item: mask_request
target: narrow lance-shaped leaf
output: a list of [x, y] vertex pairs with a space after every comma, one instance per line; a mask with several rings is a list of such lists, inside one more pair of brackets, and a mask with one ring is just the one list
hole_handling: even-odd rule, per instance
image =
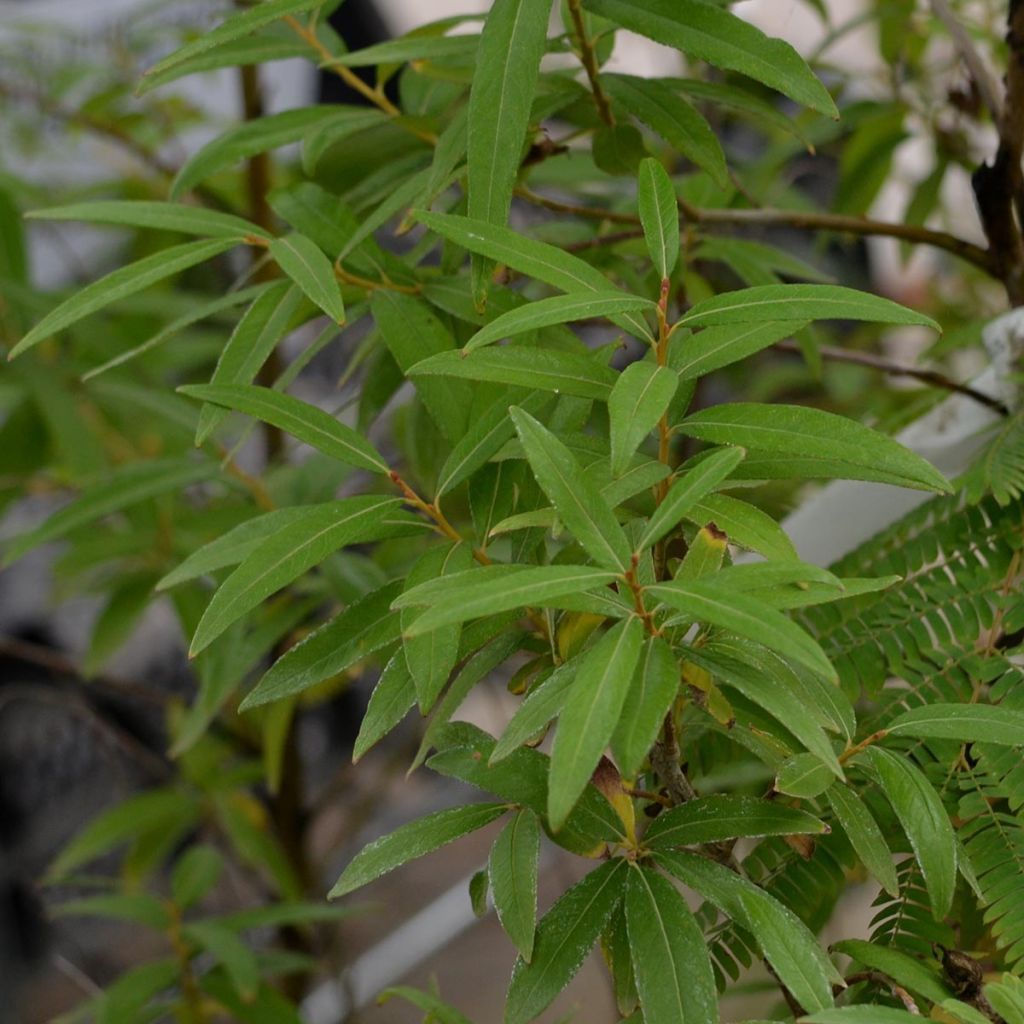
[[350, 863], [329, 893], [329, 898], [336, 898], [353, 891], [409, 861], [431, 852], [494, 821], [509, 809], [504, 803], [482, 803], [440, 811], [406, 825], [366, 846]]
[[169, 248], [117, 269], [80, 289], [50, 312], [15, 345], [8, 356], [12, 359], [44, 340], [111, 304], [134, 294], [162, 280], [225, 252], [237, 244], [237, 238], [219, 238], [190, 242]]
[[634, 973], [645, 1024], [716, 1024], [719, 1018], [715, 979], [703, 933], [693, 914], [675, 887], [659, 873], [647, 867], [634, 865], [630, 871], [626, 887], [625, 914]]
[[509, 820], [495, 841], [489, 857], [488, 870], [497, 914], [502, 926], [527, 963], [531, 960], [535, 936], [540, 828], [537, 818], [531, 810], [524, 808]]
[[162, 73], [175, 65], [222, 44], [249, 34], [259, 28], [285, 17], [305, 12], [321, 5], [324, 0], [264, 0], [264, 2], [242, 11], [227, 19], [216, 28], [202, 34], [196, 39], [175, 51], [145, 72], [151, 76]]
[[663, 280], [669, 278], [678, 260], [679, 252], [679, 212], [675, 192], [670, 179], [662, 164], [652, 158], [646, 158], [641, 163], [638, 175], [638, 207], [647, 246], [655, 267]]
[[467, 356], [459, 351], [442, 352], [416, 363], [407, 372], [413, 378], [439, 376], [500, 383], [606, 401], [616, 380], [616, 373], [590, 356], [544, 349], [503, 347], [482, 349]]
[[768, 320], [803, 321], [823, 319], [842, 319], [884, 323], [925, 326], [941, 333], [940, 325], [931, 318], [887, 299], [854, 289], [833, 285], [811, 284], [780, 284], [759, 286], [731, 291], [697, 303], [680, 318], [677, 325], [690, 327], [762, 322]]
[[551, 432], [536, 420], [520, 409], [513, 408], [510, 412], [534, 474], [563, 521], [575, 538], [596, 561], [605, 566], [625, 571], [630, 565], [629, 544], [614, 515], [597, 488], [583, 474], [581, 468], [565, 445]]
[[948, 493], [951, 485], [930, 463], [889, 437], [847, 418], [820, 410], [799, 406], [734, 403], [703, 410], [686, 418], [677, 428], [684, 434], [706, 441], [743, 446], [749, 450], [820, 461], [825, 465], [840, 463], [852, 479], [877, 479], [913, 488]]
[[949, 913], [954, 893], [957, 871], [957, 853], [954, 832], [948, 816], [935, 790], [924, 775], [911, 761], [873, 745], [857, 756], [867, 761], [877, 774], [881, 787], [908, 837], [922, 872], [934, 916], [940, 921]]
[[710, 454], [673, 484], [651, 518], [637, 545], [637, 550], [641, 551], [650, 547], [675, 527], [700, 500], [726, 479], [744, 457], [745, 453], [743, 448], [722, 448]]
[[531, 963], [519, 958], [514, 968], [507, 995], [505, 1024], [530, 1024], [571, 981], [622, 897], [624, 874], [628, 869], [624, 858], [614, 858], [597, 868], [561, 896], [539, 923]]
[[1010, 746], [1024, 746], [1024, 712], [999, 705], [936, 703], [912, 709], [898, 716], [887, 727], [888, 735], [907, 735], [922, 738], [951, 739], [966, 743], [979, 742]]
[[705, 328], [674, 343], [671, 353], [671, 364], [683, 380], [691, 380], [742, 359], [797, 333], [808, 324], [805, 320], [790, 321], [784, 320], [765, 323], [733, 324]]
[[[507, 223], [513, 188], [518, 172], [545, 40], [551, 0], [497, 0], [491, 6], [481, 36], [469, 101], [467, 158], [468, 172], [468, 210], [471, 217], [499, 225]], [[477, 258], [474, 262], [475, 291], [479, 301], [486, 293], [487, 264]]]
[[706, 622], [760, 643], [798, 661], [828, 679], [836, 679], [836, 673], [818, 643], [806, 632], [779, 612], [746, 595], [700, 581], [684, 584], [678, 581], [646, 587], [646, 593], [693, 617], [697, 621]]
[[566, 819], [589, 780], [611, 738], [619, 719], [639, 656], [643, 637], [643, 627], [638, 618], [633, 617], [612, 627], [584, 657], [559, 717], [558, 729], [552, 751], [548, 806], [550, 826], [556, 831]]
[[620, 375], [608, 399], [611, 441], [611, 466], [613, 475], [618, 476], [623, 473], [639, 446], [655, 427], [669, 406], [678, 386], [678, 378], [673, 371], [645, 361], [631, 363]]
[[538, 300], [500, 315], [478, 331], [464, 346], [463, 351], [470, 352], [502, 339], [545, 327], [580, 320], [603, 318], [626, 312], [654, 312], [657, 304], [647, 299], [608, 289], [607, 290], [564, 295]]
[[383, 458], [365, 438], [324, 410], [286, 394], [264, 387], [236, 384], [187, 385], [178, 389], [182, 394], [255, 417], [284, 431], [301, 441], [346, 464], [376, 472], [388, 472], [389, 467]]
[[[592, 291], [607, 292], [610, 283], [602, 272], [578, 257], [553, 245], [525, 237], [507, 228], [473, 218], [423, 211], [414, 211], [414, 218], [436, 233], [473, 253], [477, 253], [504, 265], [568, 292]], [[639, 339], [650, 339], [650, 329], [639, 314], [625, 313], [610, 316], [614, 322]]]
[[579, 666], [578, 658], [563, 663], [539, 684], [532, 689], [518, 708], [496, 744], [490, 756], [489, 764], [496, 764], [525, 744], [546, 727], [561, 712]]
[[331, 262], [314, 242], [302, 234], [294, 233], [286, 237], [272, 240], [269, 247], [271, 255], [287, 276], [293, 280], [310, 300], [339, 325], [345, 322], [345, 311], [339, 284], [335, 277]]
[[386, 665], [371, 695], [357, 736], [353, 746], [353, 763], [358, 762], [365, 753], [396, 726], [416, 702], [416, 689], [406, 661], [404, 651], [399, 650]]
[[542, 607], [566, 595], [576, 595], [606, 586], [616, 578], [616, 573], [589, 566], [528, 566], [496, 565], [471, 570], [425, 583], [405, 593], [395, 604], [396, 608], [420, 604], [430, 606], [410, 627], [407, 635], [414, 636], [450, 622], [456, 622], [522, 607], [535, 606]]
[[827, 793], [827, 797], [836, 818], [864, 866], [889, 894], [896, 898], [899, 892], [898, 878], [891, 851], [876, 821], [857, 793], [843, 784], [832, 784]]
[[781, 40], [769, 38], [754, 26], [719, 7], [699, 0], [647, 0], [641, 5], [625, 0], [584, 0], [584, 7], [628, 29], [680, 50], [687, 55], [721, 68], [736, 71], [773, 88], [797, 102], [833, 117], [838, 117], [838, 112], [829, 94], [794, 48]]
[[645, 641], [643, 650], [639, 658], [627, 698], [611, 740], [612, 751], [623, 778], [631, 779], [635, 777], [654, 742], [665, 718], [679, 690], [680, 682], [680, 669], [671, 648], [663, 638], [654, 637]]
[[312, 507], [302, 519], [274, 535], [261, 547], [251, 553], [217, 590], [206, 609], [193, 637], [189, 656], [195, 656], [232, 624], [272, 594], [293, 581], [343, 546], [418, 531], [422, 525], [418, 519], [400, 510], [401, 500], [374, 496], [359, 496]]
[[220, 237], [241, 240], [247, 235], [270, 239], [269, 232], [244, 218], [217, 210], [177, 203], [149, 201], [106, 200], [80, 203], [31, 211], [25, 216], [35, 219], [77, 221], [147, 228], [210, 237]]

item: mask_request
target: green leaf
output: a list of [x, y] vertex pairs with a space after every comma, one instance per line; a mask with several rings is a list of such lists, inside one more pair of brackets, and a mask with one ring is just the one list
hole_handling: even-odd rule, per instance
[[712, 371], [738, 361], [797, 333], [807, 325], [807, 321], [770, 321], [766, 323], [732, 324], [706, 328], [696, 333], [685, 336], [678, 343], [672, 355], [672, 365], [682, 380], [696, 379]]
[[631, 364], [621, 373], [608, 399], [611, 447], [611, 468], [614, 476], [619, 476], [624, 472], [637, 449], [658, 423], [675, 394], [679, 378], [670, 370], [645, 361], [639, 361]]
[[[448, 679], [458, 657], [461, 623], [454, 623], [405, 639], [403, 645], [407, 665], [413, 677], [418, 705], [423, 714], [429, 712]], [[450, 544], [442, 547], [432, 548], [423, 553], [406, 576], [404, 587], [409, 590], [423, 582], [469, 570], [473, 563], [472, 552], [467, 544]], [[401, 612], [402, 630], [406, 634], [421, 613], [417, 607], [406, 607]]]
[[[718, 187], [724, 189], [729, 187], [728, 170], [720, 142], [708, 122], [689, 101], [657, 79], [613, 74], [602, 76], [602, 82], [612, 97], [635, 117], [667, 141], [676, 151], [708, 173]], [[663, 180], [669, 189], [662, 189], [663, 199], [658, 217], [677, 238], [679, 214], [675, 192], [666, 174]], [[662, 279], [669, 277], [676, 259], [666, 260], [656, 255], [652, 248], [652, 257]], [[651, 233], [643, 213], [643, 203], [641, 199], [641, 215], [650, 248]], [[644, 164], [648, 164], [649, 158], [641, 162], [641, 183]], [[673, 230], [668, 222], [675, 224]]]
[[611, 628], [584, 656], [559, 717], [558, 727], [552, 750], [548, 805], [548, 815], [551, 828], [557, 831], [565, 821], [588, 782], [616, 728], [640, 654], [643, 637], [643, 626], [638, 618], [632, 617]]
[[630, 568], [630, 548], [625, 535], [597, 487], [591, 483], [568, 448], [550, 431], [528, 414], [517, 408], [511, 408], [510, 413], [536, 479], [575, 538], [599, 564], [625, 572]]
[[409, 861], [431, 852], [494, 821], [509, 809], [504, 803], [481, 803], [443, 810], [402, 826], [395, 831], [369, 844], [347, 866], [327, 896], [332, 899], [345, 895]]
[[405, 986], [396, 986], [384, 990], [377, 998], [378, 1004], [382, 1004], [395, 997], [402, 998], [428, 1015], [425, 1019], [435, 1024], [472, 1024], [467, 1017], [435, 995]]
[[799, 798], [811, 799], [824, 793], [835, 780], [835, 776], [831, 768], [813, 753], [800, 753], [786, 760], [776, 774], [775, 791]]
[[671, 648], [665, 640], [658, 636], [645, 640], [620, 718], [611, 739], [611, 746], [620, 772], [625, 779], [634, 779], [655, 740], [680, 687], [680, 669]]
[[480, 35], [432, 35], [420, 34], [415, 30], [405, 36], [368, 46], [336, 57], [323, 63], [324, 67], [344, 66], [349, 67], [363, 67], [406, 63], [414, 61], [443, 60], [452, 57], [472, 57], [476, 52], [480, 42]]
[[163, 901], [147, 893], [106, 893], [58, 903], [49, 909], [54, 916], [75, 916], [109, 918], [141, 924], [162, 932], [171, 926], [171, 917], [167, 907]]
[[[482, 255], [512, 269], [552, 285], [566, 292], [609, 291], [609, 281], [602, 272], [578, 257], [555, 246], [524, 237], [507, 228], [476, 219], [424, 211], [413, 211], [414, 218], [436, 233], [473, 253]], [[638, 339], [650, 339], [650, 329], [638, 314], [627, 313], [610, 316], [613, 321]]]
[[493, 766], [512, 753], [539, 733], [561, 712], [579, 666], [579, 662], [575, 659], [561, 665], [546, 678], [532, 689], [517, 709], [495, 746], [489, 762]]
[[[470, 217], [492, 224], [506, 225], [513, 189], [517, 178], [545, 41], [551, 0], [495, 0], [490, 8], [481, 36], [469, 99], [467, 154], [468, 182], [468, 210]], [[487, 265], [476, 259], [474, 268], [475, 292], [478, 298], [486, 294]]]
[[699, 855], [677, 852], [657, 851], [656, 862], [689, 887], [695, 890], [750, 932], [781, 981], [803, 1008], [813, 1011], [833, 1005], [831, 982], [841, 983], [841, 979], [813, 934], [795, 913], [757, 886], [734, 872]]
[[232, 624], [272, 594], [289, 584], [343, 546], [414, 532], [421, 528], [421, 522], [411, 515], [400, 511], [401, 500], [374, 496], [360, 496], [313, 506], [296, 522], [284, 528], [247, 556], [216, 592], [207, 607], [193, 637], [189, 655], [193, 657], [206, 647]]
[[950, 484], [930, 463], [887, 436], [847, 418], [813, 408], [798, 406], [733, 403], [702, 410], [686, 418], [678, 427], [682, 433], [705, 441], [735, 445], [776, 455], [822, 461], [824, 467], [841, 464], [843, 474], [852, 479], [879, 480], [912, 488], [950, 493]]
[[781, 40], [769, 38], [752, 25], [718, 6], [698, 0], [647, 0], [641, 5], [624, 0], [583, 0], [585, 8], [628, 29], [680, 50], [690, 57], [705, 61], [719, 68], [736, 71], [777, 90], [795, 101], [837, 119], [838, 113], [829, 94], [794, 48]]
[[185, 938], [208, 952], [223, 965], [242, 1000], [253, 1000], [260, 985], [259, 965], [254, 952], [232, 931], [212, 920], [186, 923], [181, 930]]
[[683, 516], [700, 526], [713, 522], [728, 535], [730, 542], [763, 555], [767, 558], [775, 560], [796, 559], [798, 555], [792, 542], [778, 523], [767, 514], [755, 506], [727, 495], [716, 494], [705, 496]]
[[922, 1020], [922, 1016], [912, 1014], [905, 1010], [870, 1004], [865, 1004], [820, 1010], [799, 1018], [801, 1024], [911, 1024]]
[[[355, 106], [345, 107], [338, 105], [333, 107], [336, 112], [334, 117], [326, 118], [302, 136], [302, 151], [301, 160], [304, 173], [310, 178], [314, 177], [323, 155], [338, 143], [361, 131], [378, 126], [386, 121], [386, 114], [373, 108]], [[373, 227], [359, 238], [348, 240], [346, 254], [354, 249], [373, 232]]]
[[605, 290], [561, 295], [535, 301], [501, 314], [472, 336], [463, 348], [463, 352], [470, 352], [502, 339], [557, 324], [580, 320], [606, 318], [618, 313], [631, 312], [654, 312], [658, 306], [650, 300], [605, 288]]
[[693, 846], [736, 838], [804, 834], [821, 835], [829, 830], [825, 823], [807, 812], [773, 801], [742, 795], [716, 794], [695, 799], [664, 812], [653, 821], [644, 838], [645, 843], [656, 848]]
[[345, 322], [345, 311], [339, 284], [335, 277], [332, 264], [315, 243], [304, 235], [295, 233], [286, 237], [274, 239], [270, 242], [269, 250], [271, 255], [285, 274], [295, 282], [312, 302], [339, 325]]
[[146, 75], [158, 75], [178, 64], [225, 43], [249, 34], [257, 29], [286, 16], [298, 14], [320, 6], [325, 0], [264, 0], [264, 2], [233, 15], [211, 31], [203, 33], [196, 39], [175, 51], [147, 70]]
[[899, 895], [899, 887], [892, 853], [879, 826], [856, 792], [841, 782], [832, 786], [827, 794], [828, 801], [860, 861], [885, 890], [894, 898]]
[[425, 583], [405, 593], [394, 603], [396, 608], [420, 604], [431, 606], [414, 622], [408, 635], [415, 635], [446, 624], [529, 606], [543, 607], [565, 595], [578, 594], [606, 586], [616, 578], [616, 574], [588, 566], [526, 566], [497, 565], [471, 570]]
[[416, 363], [407, 372], [414, 379], [430, 376], [440, 376], [507, 384], [606, 401], [617, 378], [615, 372], [597, 361], [595, 357], [545, 349], [510, 347], [491, 347], [466, 355], [459, 351], [442, 352]]
[[866, 760], [877, 774], [880, 785], [909, 839], [922, 872], [935, 919], [940, 921], [949, 913], [954, 893], [957, 873], [957, 853], [954, 833], [948, 816], [935, 790], [922, 773], [910, 760], [875, 746], [866, 749], [858, 758]]
[[[637, 552], [649, 548], [669, 532], [716, 487], [725, 480], [746, 455], [742, 448], [722, 448], [712, 452], [673, 484], [651, 518], [636, 546]], [[710, 517], [700, 524], [704, 526]]]
[[528, 964], [521, 958], [517, 959], [509, 986], [506, 1003], [505, 1024], [530, 1024], [571, 981], [621, 899], [627, 864], [623, 858], [615, 858], [598, 867], [561, 896], [538, 924], [532, 961]]
[[111, 304], [134, 294], [155, 283], [225, 252], [237, 244], [237, 240], [220, 238], [190, 242], [168, 248], [121, 267], [79, 289], [71, 296], [52, 310], [23, 337], [8, 354], [12, 359], [44, 340]]
[[835, 952], [845, 954], [863, 966], [882, 972], [915, 995], [936, 1004], [940, 1004], [952, 997], [952, 993], [941, 978], [937, 963], [934, 970], [925, 963], [899, 950], [860, 940], [845, 940], [832, 945]]
[[824, 319], [841, 319], [905, 325], [922, 325], [941, 333], [940, 325], [929, 317], [887, 299], [854, 289], [834, 285], [814, 284], [782, 284], [759, 286], [731, 291], [697, 303], [680, 318], [676, 326], [701, 327], [771, 321], [806, 321]]
[[634, 865], [628, 876], [625, 899], [625, 916], [634, 973], [645, 1024], [716, 1024], [719, 1018], [715, 979], [703, 933], [692, 912], [674, 886], [660, 874], [646, 867]]
[[87, 488], [77, 499], [59, 509], [38, 527], [14, 538], [5, 551], [4, 565], [9, 565], [40, 545], [61, 539], [71, 532], [110, 514], [132, 506], [153, 497], [171, 492], [178, 492], [191, 485], [218, 477], [217, 464], [179, 458], [130, 463], [118, 468]]
[[708, 623], [750, 639], [797, 661], [830, 680], [836, 679], [836, 673], [819, 645], [803, 630], [782, 614], [754, 599], [708, 582], [697, 581], [689, 583], [673, 582], [645, 587], [645, 593], [691, 616], [695, 620]]
[[680, 241], [679, 234], [679, 212], [675, 192], [670, 178], [661, 163], [652, 158], [647, 158], [641, 162], [638, 177], [638, 208], [648, 250], [655, 267], [663, 281], [669, 278], [678, 261]]
[[518, 398], [523, 393], [517, 389], [509, 388], [500, 396], [478, 417], [471, 423], [466, 433], [455, 445], [439, 472], [436, 494], [439, 498], [460, 484], [486, 463], [516, 432], [509, 414], [509, 408], [517, 399], [519, 407], [532, 415], [540, 415], [552, 401], [552, 394], [540, 391]]
[[199, 844], [189, 848], [176, 862], [171, 877], [171, 888], [172, 898], [179, 908], [185, 909], [197, 903], [210, 891], [220, 878], [224, 868], [224, 858], [217, 849], [207, 844]]
[[488, 870], [496, 911], [502, 926], [526, 963], [530, 963], [534, 943], [536, 920], [540, 828], [535, 814], [530, 809], [523, 809], [510, 819], [495, 841], [489, 857]]
[[383, 670], [371, 695], [353, 748], [352, 763], [358, 762], [366, 752], [397, 726], [416, 702], [416, 690], [406, 660], [404, 651], [399, 650], [390, 660]]
[[78, 221], [146, 228], [208, 237], [227, 238], [242, 241], [246, 235], [270, 239], [270, 233], [252, 222], [232, 214], [206, 208], [168, 202], [110, 200], [79, 203], [31, 211], [26, 216], [32, 219]]
[[375, 472], [387, 473], [389, 468], [385, 460], [365, 438], [324, 410], [286, 394], [267, 388], [241, 384], [187, 385], [178, 389], [179, 393], [254, 417], [278, 428], [329, 456], [349, 465]]
[[315, 130], [330, 124], [341, 124], [356, 130], [353, 126], [364, 127], [378, 123], [380, 116], [377, 111], [366, 109], [346, 109], [333, 105], [313, 105], [293, 109], [243, 122], [221, 133], [193, 154], [180, 169], [171, 186], [170, 198], [176, 200], [207, 178], [224, 168], [232, 166], [249, 157], [299, 141]]
[[1024, 746], [1024, 712], [1000, 705], [936, 703], [915, 708], [898, 715], [887, 727], [888, 735], [907, 735], [919, 738], [953, 739], [964, 743], [979, 742], [1008, 746]]

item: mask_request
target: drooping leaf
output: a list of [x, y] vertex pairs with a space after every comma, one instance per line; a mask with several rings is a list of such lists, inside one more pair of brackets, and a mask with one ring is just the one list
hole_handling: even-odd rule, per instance
[[524, 808], [509, 820], [495, 841], [488, 862], [488, 870], [496, 911], [502, 926], [526, 963], [531, 961], [536, 925], [536, 917], [540, 828], [534, 812]]
[[646, 587], [645, 592], [694, 618], [753, 640], [796, 660], [827, 679], [836, 679], [836, 673], [819, 645], [803, 630], [782, 614], [754, 599], [709, 582], [698, 581], [685, 584], [678, 581]]
[[885, 298], [842, 286], [817, 284], [783, 284], [759, 286], [728, 292], [697, 303], [680, 318], [677, 326], [702, 327], [771, 321], [804, 321], [824, 319], [862, 320], [870, 322], [925, 326], [941, 333], [941, 327], [933, 319]]
[[397, 997], [405, 1000], [428, 1015], [426, 1019], [439, 1024], [472, 1024], [467, 1017], [434, 994], [406, 986], [395, 986], [384, 990], [377, 998], [378, 1004], [383, 1004], [392, 998]]
[[329, 456], [349, 465], [375, 472], [387, 473], [389, 468], [383, 457], [356, 431], [318, 407], [269, 388], [238, 384], [187, 385], [178, 389], [181, 394], [255, 417], [280, 429]]
[[835, 943], [833, 948], [836, 952], [846, 954], [863, 966], [880, 971], [915, 995], [940, 1005], [946, 1000], [952, 998], [952, 993], [942, 979], [937, 964], [932, 967], [902, 951], [856, 939]]
[[732, 543], [770, 558], [779, 560], [794, 559], [798, 557], [793, 543], [783, 529], [773, 518], [756, 506], [728, 495], [720, 494], [708, 494], [695, 504], [691, 511], [684, 513], [684, 517], [701, 526], [713, 521], [717, 527], [725, 532]]
[[887, 436], [847, 418], [810, 407], [745, 403], [735, 403], [713, 407], [690, 415], [677, 428], [686, 435], [715, 443], [724, 443], [791, 459], [806, 459], [812, 464], [821, 463], [823, 475], [833, 475], [832, 467], [840, 465], [842, 474], [852, 479], [879, 480], [912, 488], [949, 493], [950, 485], [943, 476], [921, 457]]
[[[468, 182], [468, 211], [471, 218], [502, 226], [507, 223], [513, 189], [518, 173], [541, 60], [545, 47], [550, 0], [497, 0], [491, 6], [481, 35], [469, 100], [467, 152]], [[479, 301], [486, 293], [487, 264], [476, 258], [474, 262], [475, 290]]]
[[625, 873], [628, 869], [624, 858], [616, 858], [603, 864], [563, 894], [538, 924], [532, 959], [528, 965], [521, 957], [516, 961], [507, 995], [505, 1017], [506, 1024], [530, 1024], [565, 987], [576, 973], [589, 950], [593, 947], [603, 927], [621, 900]]
[[645, 640], [622, 712], [611, 739], [611, 747], [622, 776], [628, 780], [635, 777], [652, 746], [665, 717], [678, 693], [680, 684], [680, 670], [674, 654], [665, 640], [658, 636]]
[[259, 548], [250, 553], [217, 590], [206, 609], [192, 639], [190, 655], [195, 656], [235, 622], [265, 599], [323, 561], [326, 557], [345, 545], [416, 532], [422, 528], [421, 521], [400, 509], [401, 500], [375, 496], [359, 496], [311, 507], [300, 520], [277, 532]]
[[394, 605], [398, 608], [414, 605], [429, 605], [427, 609], [409, 629], [409, 636], [446, 624], [527, 606], [543, 607], [565, 595], [584, 593], [604, 586], [616, 578], [616, 574], [588, 566], [527, 566], [497, 565], [472, 570], [422, 584], [404, 594]]
[[[725, 158], [720, 142], [708, 122], [688, 100], [657, 79], [614, 74], [603, 76], [602, 80], [612, 97], [641, 122], [660, 135], [679, 153], [705, 171], [720, 188], [726, 188], [729, 180]], [[667, 229], [669, 220], [675, 222], [675, 233], [677, 237], [679, 212], [674, 191], [666, 175], [663, 182], [669, 186], [663, 193], [662, 210], [657, 214]], [[657, 257], [652, 251], [654, 263], [662, 278], [667, 277], [675, 261]], [[641, 214], [650, 247], [650, 233], [641, 202]], [[643, 179], [645, 159], [641, 164], [641, 183]]]
[[656, 304], [650, 300], [605, 288], [605, 291], [592, 291], [563, 295], [535, 301], [501, 314], [473, 335], [463, 348], [463, 352], [470, 352], [500, 340], [549, 326], [580, 320], [607, 318], [619, 313], [632, 312], [654, 312]]
[[957, 849], [952, 825], [939, 797], [927, 779], [911, 761], [873, 745], [857, 756], [866, 760], [877, 774], [880, 785], [909, 839], [922, 872], [935, 919], [942, 920], [949, 912], [954, 894], [957, 872]]
[[402, 589], [400, 580], [385, 585], [357, 601], [287, 651], [274, 663], [241, 704], [239, 710], [243, 711], [297, 694], [344, 671], [382, 647], [397, 641], [401, 634], [399, 615], [391, 610], [391, 605]]
[[784, 794], [801, 798], [811, 799], [824, 793], [835, 781], [835, 777], [830, 767], [814, 754], [801, 752], [786, 760], [776, 773], [775, 790]]
[[495, 746], [490, 759], [490, 764], [496, 764], [527, 742], [541, 731], [560, 713], [579, 667], [578, 661], [574, 659], [561, 665], [531, 691], [516, 711]]
[[625, 899], [625, 914], [634, 974], [645, 1024], [716, 1024], [719, 1018], [715, 981], [703, 933], [693, 914], [674, 886], [659, 873], [645, 866], [635, 866], [628, 874]]
[[618, 476], [626, 469], [636, 450], [657, 424], [668, 408], [678, 386], [678, 377], [670, 370], [645, 361], [631, 363], [620, 375], [608, 398], [611, 444], [611, 466], [613, 475]]
[[267, 239], [271, 237], [269, 232], [244, 218], [221, 211], [178, 203], [134, 200], [105, 200], [79, 203], [31, 211], [26, 216], [32, 219], [78, 221], [145, 228], [215, 238], [229, 238], [241, 242], [247, 235]]
[[923, 738], [951, 739], [966, 743], [979, 742], [1010, 746], [1024, 746], [1024, 712], [999, 705], [934, 703], [911, 709], [894, 718], [886, 728], [889, 735], [906, 735]]
[[357, 736], [353, 746], [353, 763], [358, 762], [365, 753], [396, 726], [416, 702], [416, 689], [406, 661], [404, 651], [398, 651], [385, 666], [371, 695]]
[[[672, 529], [716, 487], [726, 479], [744, 457], [745, 453], [742, 448], [722, 448], [712, 453], [673, 484], [649, 521], [637, 545], [637, 550], [642, 550], [652, 546]], [[729, 532], [724, 523], [719, 525]]]
[[606, 401], [616, 380], [616, 374], [593, 357], [572, 353], [541, 349], [510, 347], [490, 347], [465, 355], [460, 351], [443, 352], [418, 362], [407, 371], [413, 379], [438, 376], [499, 383]]
[[225, 252], [237, 244], [237, 238], [217, 238], [189, 242], [166, 249], [119, 268], [79, 289], [71, 296], [52, 310], [27, 333], [10, 351], [9, 358], [14, 358], [46, 339], [111, 304], [134, 294], [155, 283]]
[[269, 250], [274, 259], [287, 276], [293, 280], [310, 300], [339, 325], [345, 322], [345, 312], [341, 291], [330, 262], [314, 242], [302, 234], [294, 233], [285, 237], [272, 239]]
[[606, 567], [626, 571], [630, 565], [629, 545], [625, 535], [601, 494], [584, 475], [581, 468], [570, 451], [554, 434], [523, 410], [514, 408], [510, 412], [534, 475], [562, 519], [575, 538], [598, 563]]
[[561, 711], [551, 758], [551, 771], [548, 806], [550, 826], [556, 831], [567, 818], [579, 796], [588, 782], [615, 730], [640, 653], [644, 629], [638, 618], [632, 617], [612, 627], [584, 657]]
[[743, 837], [759, 837], [771, 835], [822, 834], [828, 830], [826, 824], [807, 812], [773, 801], [735, 794], [716, 794], [695, 799], [664, 812], [653, 822], [644, 837], [645, 843], [657, 848], [698, 845]]
[[736, 71], [773, 88], [797, 102], [836, 118], [839, 114], [828, 92], [792, 46], [780, 40], [767, 37], [761, 31], [721, 7], [698, 0], [647, 0], [641, 5], [622, 0], [584, 0], [584, 7], [628, 29], [680, 50], [687, 55], [724, 69]]
[[509, 809], [504, 803], [481, 803], [440, 811], [405, 825], [366, 846], [347, 866], [327, 896], [332, 899], [347, 894], [411, 860], [431, 852], [494, 821]]

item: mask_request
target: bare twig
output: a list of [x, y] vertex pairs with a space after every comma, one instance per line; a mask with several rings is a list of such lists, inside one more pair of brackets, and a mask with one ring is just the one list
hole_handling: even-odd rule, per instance
[[579, 47], [580, 58], [586, 72], [587, 76], [599, 115], [606, 125], [612, 126], [616, 123], [607, 97], [600, 82], [598, 64], [592, 41], [587, 34], [582, 12], [580, 0], [568, 0], [568, 5]]
[[964, 27], [958, 20], [946, 0], [930, 0], [930, 6], [933, 13], [943, 24], [950, 35], [957, 51], [968, 71], [986, 108], [989, 112], [994, 122], [998, 123], [1002, 116], [1002, 99], [998, 83]]

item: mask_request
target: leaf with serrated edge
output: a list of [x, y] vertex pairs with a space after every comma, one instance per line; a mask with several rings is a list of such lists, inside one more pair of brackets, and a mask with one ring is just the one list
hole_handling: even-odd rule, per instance
[[494, 821], [509, 809], [504, 803], [482, 803], [443, 810], [402, 826], [393, 832], [369, 844], [351, 861], [328, 894], [331, 899], [347, 894], [411, 860], [427, 854]]

